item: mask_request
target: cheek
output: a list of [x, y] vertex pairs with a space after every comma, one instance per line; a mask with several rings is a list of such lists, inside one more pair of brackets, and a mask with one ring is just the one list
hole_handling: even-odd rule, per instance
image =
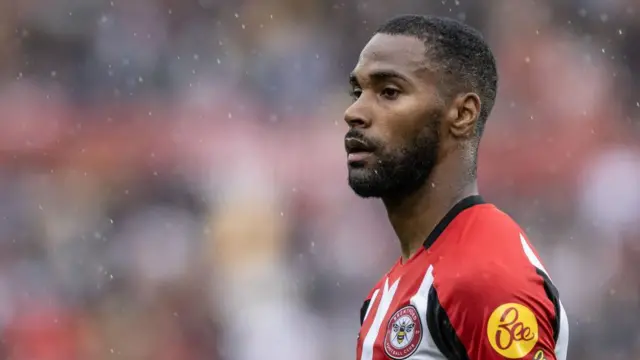
[[384, 141], [384, 148], [391, 152], [394, 150], [400, 151], [415, 144], [419, 141], [429, 139], [434, 140], [438, 140], [438, 129], [442, 115], [444, 110], [434, 102], [412, 96], [405, 96], [395, 101], [387, 102], [380, 108], [381, 114], [380, 120], [376, 130], [380, 135], [380, 139]]

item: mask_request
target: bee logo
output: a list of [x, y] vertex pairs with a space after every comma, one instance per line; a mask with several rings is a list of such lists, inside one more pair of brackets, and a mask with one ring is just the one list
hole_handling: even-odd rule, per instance
[[404, 341], [407, 335], [408, 332], [410, 336], [413, 334], [411, 334], [415, 326], [415, 324], [409, 322], [409, 320], [405, 318], [403, 318], [400, 323], [393, 324], [393, 330], [395, 334], [396, 332], [395, 338], [398, 344], [402, 344]]
[[422, 339], [422, 324], [418, 312], [414, 306], [408, 305], [395, 312], [390, 318], [384, 342], [385, 353], [392, 359], [400, 360], [409, 358], [416, 351]]

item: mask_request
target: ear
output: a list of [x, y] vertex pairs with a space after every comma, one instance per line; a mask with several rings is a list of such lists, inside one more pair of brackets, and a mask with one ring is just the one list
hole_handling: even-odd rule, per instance
[[453, 136], [459, 138], [470, 138], [474, 136], [476, 129], [476, 124], [480, 115], [481, 103], [479, 96], [474, 93], [459, 94], [453, 101], [451, 105], [450, 120], [450, 130]]

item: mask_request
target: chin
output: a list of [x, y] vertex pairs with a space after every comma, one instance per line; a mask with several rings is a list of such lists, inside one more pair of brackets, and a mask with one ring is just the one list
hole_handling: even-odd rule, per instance
[[348, 181], [349, 185], [355, 194], [363, 198], [380, 198], [385, 196], [388, 190], [387, 185], [379, 176], [379, 172], [373, 169], [360, 167], [356, 168], [350, 167], [349, 172]]
[[357, 168], [349, 167], [348, 183], [355, 194], [363, 198], [400, 198], [409, 196], [420, 188], [425, 182], [430, 172], [423, 168], [419, 171], [419, 167], [412, 166], [401, 168], [409, 171], [401, 171], [400, 169], [392, 170], [378, 167], [374, 168]]

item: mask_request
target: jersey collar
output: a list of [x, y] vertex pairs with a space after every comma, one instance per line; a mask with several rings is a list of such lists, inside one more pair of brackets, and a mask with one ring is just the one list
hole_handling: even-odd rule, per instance
[[465, 210], [473, 206], [486, 203], [480, 195], [474, 195], [465, 198], [460, 201], [455, 205], [449, 211], [440, 221], [431, 232], [426, 239], [424, 243], [424, 247], [428, 249], [444, 231], [449, 224], [455, 219], [455, 217]]

